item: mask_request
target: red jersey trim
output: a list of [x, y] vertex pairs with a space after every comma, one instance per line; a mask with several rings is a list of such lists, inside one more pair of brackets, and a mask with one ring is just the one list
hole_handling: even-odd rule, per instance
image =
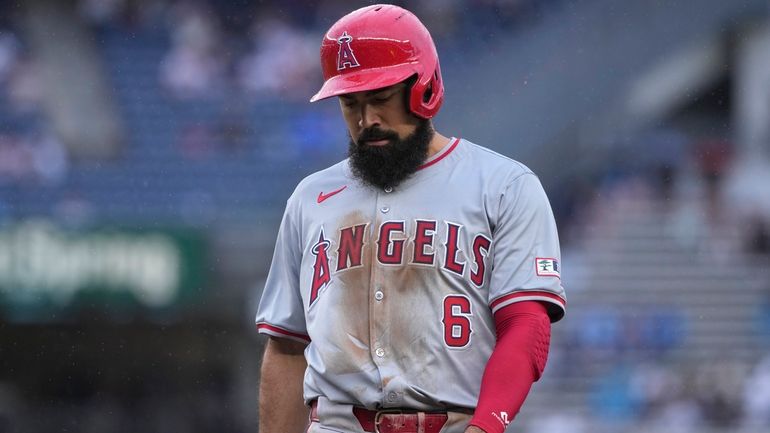
[[540, 291], [519, 291], [502, 296], [494, 300], [490, 304], [493, 314], [502, 308], [516, 302], [527, 301], [531, 300], [548, 302], [558, 305], [562, 310], [566, 310], [566, 301], [561, 297], [550, 292]]
[[421, 170], [429, 167], [436, 164], [447, 156], [456, 148], [460, 141], [460, 138], [455, 138], [453, 143], [448, 146], [448, 150], [434, 159], [420, 166], [419, 166], [417, 170]]
[[279, 327], [265, 323], [257, 323], [257, 329], [259, 333], [273, 336], [277, 337], [288, 338], [293, 340], [308, 343], [312, 340], [307, 335], [289, 331]]

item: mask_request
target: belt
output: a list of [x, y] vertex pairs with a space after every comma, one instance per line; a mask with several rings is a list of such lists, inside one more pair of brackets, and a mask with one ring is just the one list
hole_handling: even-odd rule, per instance
[[[446, 412], [423, 412], [405, 409], [386, 409], [378, 411], [371, 410], [359, 407], [353, 407], [353, 413], [359, 422], [364, 431], [372, 433], [438, 433], [447, 422], [448, 416]], [[310, 421], [319, 422], [317, 407], [317, 401], [311, 402]]]

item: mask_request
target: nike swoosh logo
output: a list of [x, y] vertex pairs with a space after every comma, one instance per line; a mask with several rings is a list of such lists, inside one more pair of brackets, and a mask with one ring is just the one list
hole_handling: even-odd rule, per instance
[[321, 203], [327, 199], [346, 189], [347, 185], [344, 186], [334, 191], [325, 194], [322, 192], [320, 192], [317, 198], [317, 203]]

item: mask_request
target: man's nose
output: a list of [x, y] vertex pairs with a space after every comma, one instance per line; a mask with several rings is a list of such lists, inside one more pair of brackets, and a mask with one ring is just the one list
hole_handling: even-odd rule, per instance
[[380, 126], [381, 122], [381, 119], [378, 112], [375, 108], [368, 104], [362, 104], [360, 118], [359, 123], [359, 127], [364, 129], [369, 128], [373, 126]]

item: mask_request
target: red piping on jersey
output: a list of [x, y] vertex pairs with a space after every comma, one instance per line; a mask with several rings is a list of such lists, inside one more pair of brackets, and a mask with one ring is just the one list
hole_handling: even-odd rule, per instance
[[257, 330], [266, 330], [270, 331], [284, 335], [302, 339], [308, 342], [312, 340], [306, 335], [302, 334], [293, 332], [271, 325], [264, 323], [257, 323]]
[[490, 307], [493, 309], [500, 304], [507, 301], [517, 298], [521, 298], [542, 297], [547, 298], [558, 304], [564, 309], [566, 305], [566, 301], [561, 297], [552, 293], [543, 291], [521, 291], [502, 296], [496, 299], [490, 303]]
[[456, 147], [459, 143], [461, 139], [457, 138], [456, 137], [454, 142], [447, 151], [435, 159], [420, 166], [419, 166], [417, 170], [421, 170], [429, 167], [437, 163], [443, 159], [451, 153]]

